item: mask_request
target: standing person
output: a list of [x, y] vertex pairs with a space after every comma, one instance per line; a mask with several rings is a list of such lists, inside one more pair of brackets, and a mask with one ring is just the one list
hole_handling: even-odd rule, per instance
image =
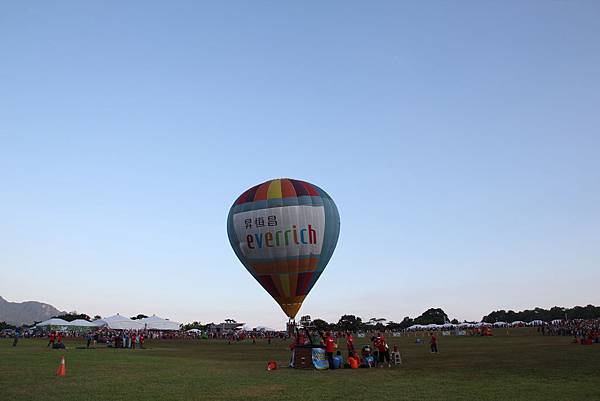
[[131, 348], [134, 349], [135, 349], [136, 345], [136, 336], [135, 332], [131, 334]]
[[379, 360], [379, 343], [380, 339], [378, 336], [374, 336], [370, 338], [373, 346], [372, 349], [372, 354], [374, 358], [375, 364], [376, 365], [378, 364]]
[[328, 330], [326, 333], [325, 343], [326, 353], [330, 369], [334, 369], [333, 352], [334, 354], [335, 346], [335, 342], [330, 332]]
[[387, 361], [389, 367], [391, 367], [390, 361], [389, 348], [384, 337], [381, 333], [377, 333], [376, 345], [378, 352], [378, 364], [380, 368]]
[[17, 329], [15, 329], [14, 334], [14, 340], [12, 346], [15, 347], [17, 346], [18, 340], [20, 336], [20, 331]]
[[62, 344], [62, 332], [58, 332], [57, 337], [57, 342], [58, 344]]
[[51, 345], [54, 347], [55, 339], [55, 332], [50, 332], [49, 337], [49, 342], [47, 346], [47, 347]]
[[348, 331], [346, 337], [346, 343], [349, 357], [351, 354], [355, 354], [355, 348], [354, 346], [352, 333]]
[[437, 340], [437, 338], [434, 333], [430, 333], [430, 339], [431, 353], [438, 353]]
[[87, 343], [86, 348], [90, 349], [90, 345], [92, 338], [91, 332], [88, 332], [86, 336]]
[[140, 348], [144, 349], [144, 343], [145, 339], [143, 333], [140, 336]]

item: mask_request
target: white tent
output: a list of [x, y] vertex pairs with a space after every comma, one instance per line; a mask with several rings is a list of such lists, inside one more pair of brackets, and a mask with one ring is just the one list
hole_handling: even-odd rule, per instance
[[200, 329], [192, 328], [194, 329], [190, 329], [186, 331], [186, 333], [190, 333], [201, 334], [201, 330]]
[[257, 331], [264, 332], [274, 332], [278, 330], [264, 326], [257, 326], [256, 329]]
[[493, 326], [496, 327], [503, 327], [508, 325], [508, 323], [500, 321], [501, 322], [497, 322], [493, 323]]
[[111, 329], [122, 330], [144, 330], [144, 324], [138, 321], [130, 319], [127, 317], [118, 314], [94, 321], [99, 325], [106, 326]]
[[53, 326], [70, 326], [71, 322], [66, 321], [62, 319], [57, 318], [54, 318], [41, 322], [36, 325], [36, 327]]
[[538, 326], [543, 324], [545, 323], [541, 320], [534, 320], [526, 324], [529, 326]]
[[145, 318], [140, 319], [137, 321], [144, 325], [146, 329], [151, 330], [180, 330], [180, 323], [161, 318], [154, 315], [153, 316]]
[[526, 323], [522, 321], [515, 321], [511, 323], [512, 326], [525, 325]]
[[86, 320], [82, 319], [77, 319], [70, 322], [71, 327], [72, 326], [85, 327], [99, 327], [97, 326], [99, 325], [94, 322], [90, 322]]

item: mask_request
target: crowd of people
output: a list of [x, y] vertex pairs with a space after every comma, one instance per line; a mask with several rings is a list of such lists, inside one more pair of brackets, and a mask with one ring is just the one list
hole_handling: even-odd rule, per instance
[[36, 337], [44, 336], [48, 338], [48, 347], [57, 348], [65, 348], [63, 339], [85, 339], [85, 348], [96, 348], [97, 344], [103, 344], [107, 347], [114, 348], [126, 348], [131, 349], [140, 348], [144, 348], [145, 341], [149, 338], [156, 339], [166, 339], [172, 337], [162, 332], [152, 332], [145, 330], [117, 330], [104, 327], [87, 332], [72, 332], [52, 331], [48, 333], [38, 333]]
[[549, 324], [545, 324], [538, 327], [538, 332], [543, 335], [560, 336], [568, 336], [573, 337], [574, 341], [581, 344], [585, 344], [600, 343], [600, 319], [573, 319], [569, 320], [565, 320], [555, 321]]
[[[353, 333], [349, 332], [335, 333], [328, 331], [321, 338], [320, 345], [324, 348], [329, 367], [330, 369], [353, 368], [391, 367], [392, 365], [389, 346], [384, 335], [380, 332], [370, 338], [370, 343], [362, 347], [359, 354], [355, 348]], [[309, 343], [303, 331], [299, 331], [296, 335], [290, 347], [292, 351], [298, 346], [306, 345]], [[345, 340], [347, 355], [345, 361], [338, 344], [340, 339]], [[397, 352], [396, 348], [393, 352]]]

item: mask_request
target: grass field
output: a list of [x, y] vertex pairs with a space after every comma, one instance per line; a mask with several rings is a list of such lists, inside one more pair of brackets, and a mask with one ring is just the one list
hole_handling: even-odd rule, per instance
[[[68, 349], [64, 351], [47, 349], [43, 340], [21, 340], [15, 349], [9, 339], [0, 340], [0, 399], [5, 400], [216, 400], [362, 400], [369, 399], [392, 400], [519, 400], [600, 400], [600, 345], [584, 346], [571, 344], [568, 337], [541, 337], [526, 329], [513, 329], [507, 337], [505, 330], [499, 330], [495, 337], [440, 337], [440, 354], [429, 354], [427, 344], [415, 344], [415, 337], [389, 338], [390, 345], [397, 344], [402, 352], [404, 364], [397, 368], [323, 371], [303, 371], [285, 368], [290, 357], [286, 342], [274, 341], [270, 346], [264, 341], [254, 345], [248, 342], [229, 345], [225, 342], [200, 340], [188, 341], [150, 341], [146, 350], [124, 350], [100, 348], [95, 350], [75, 349], [84, 342], [66, 342]], [[66, 357], [67, 377], [56, 377], [55, 372], [62, 354]], [[271, 359], [276, 360], [282, 368], [272, 372], [266, 372], [266, 362]]]

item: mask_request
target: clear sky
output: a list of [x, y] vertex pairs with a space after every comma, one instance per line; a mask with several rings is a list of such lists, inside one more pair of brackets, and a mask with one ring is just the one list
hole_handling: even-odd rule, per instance
[[286, 318], [278, 306], [236, 259], [226, 236], [226, 217], [233, 200], [247, 188], [271, 178], [288, 177], [306, 180], [324, 188], [338, 204], [342, 225], [337, 251], [299, 313], [336, 321], [344, 313], [398, 320], [440, 306], [452, 317], [477, 320], [492, 310], [600, 303], [600, 1], [535, 1], [323, 2], [319, 1], [163, 2], [4, 2], [0, 8], [0, 295], [11, 301], [36, 300], [94, 315], [153, 313], [176, 320], [210, 322], [228, 318], [282, 328]]

